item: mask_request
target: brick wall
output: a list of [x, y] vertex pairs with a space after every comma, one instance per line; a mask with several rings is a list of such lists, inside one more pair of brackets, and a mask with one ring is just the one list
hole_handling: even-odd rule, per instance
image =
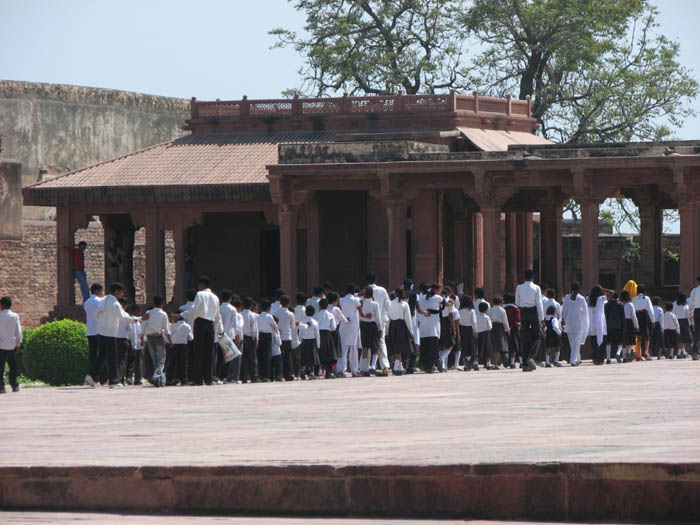
[[[23, 326], [30, 328], [39, 326], [56, 304], [57, 285], [56, 280], [56, 238], [55, 221], [24, 221], [22, 241], [0, 241], [0, 295], [10, 295], [13, 300], [13, 310], [20, 314]], [[88, 244], [85, 258], [88, 283], [104, 282], [103, 231], [100, 222], [92, 222], [88, 228], [76, 231], [75, 242], [84, 241]], [[141, 229], [135, 233], [134, 266], [134, 278], [136, 290], [136, 301], [142, 304], [145, 300], [145, 231]], [[166, 266], [166, 297], [171, 298], [175, 274], [173, 241], [171, 233], [167, 231], [165, 252]], [[81, 303], [81, 295], [77, 282], [75, 288], [77, 303]]]

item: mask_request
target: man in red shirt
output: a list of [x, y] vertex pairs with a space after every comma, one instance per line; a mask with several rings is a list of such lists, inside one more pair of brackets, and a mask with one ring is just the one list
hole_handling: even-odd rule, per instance
[[64, 250], [65, 250], [73, 254], [73, 264], [72, 264], [75, 280], [76, 278], [80, 286], [83, 297], [83, 303], [90, 297], [90, 293], [86, 277], [84, 259], [84, 253], [87, 245], [85, 241], [80, 241], [77, 248], [68, 246], [64, 246]]

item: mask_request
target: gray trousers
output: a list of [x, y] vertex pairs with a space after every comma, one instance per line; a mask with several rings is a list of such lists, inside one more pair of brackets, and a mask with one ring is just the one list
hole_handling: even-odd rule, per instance
[[162, 335], [147, 335], [148, 348], [153, 362], [153, 370], [154, 370], [151, 382], [160, 386], [165, 386], [165, 381], [164, 368], [166, 355], [164, 339]]

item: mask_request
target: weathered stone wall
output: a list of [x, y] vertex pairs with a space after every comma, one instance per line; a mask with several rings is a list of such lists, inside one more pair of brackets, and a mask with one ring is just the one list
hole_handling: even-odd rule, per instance
[[[31, 328], [39, 325], [56, 304], [57, 283], [56, 278], [56, 227], [54, 221], [24, 221], [22, 240], [12, 241], [0, 241], [0, 252], [2, 259], [0, 266], [0, 295], [10, 295], [13, 299], [13, 310], [20, 314], [23, 326]], [[104, 268], [103, 231], [100, 222], [91, 222], [88, 228], [78, 230], [75, 235], [75, 242], [85, 241], [88, 245], [85, 258], [88, 283], [99, 282], [104, 284]], [[136, 302], [141, 303], [145, 302], [145, 233], [142, 228], [135, 234], [134, 263], [134, 278], [136, 290]], [[172, 296], [175, 271], [172, 235], [166, 235], [166, 290], [168, 299]], [[76, 282], [75, 291], [78, 305], [82, 302], [80, 291]]]
[[[10, 81], [0, 81], [0, 130], [3, 136], [3, 156], [21, 162], [23, 186], [36, 182], [41, 168], [50, 176], [80, 168], [184, 135], [181, 129], [189, 115], [189, 100], [148, 95], [114, 90], [52, 84]], [[23, 216], [30, 219], [45, 218], [51, 215], [49, 208], [25, 207]]]
[[16, 162], [0, 160], [0, 239], [20, 239], [22, 234], [22, 207], [21, 184], [21, 165]]

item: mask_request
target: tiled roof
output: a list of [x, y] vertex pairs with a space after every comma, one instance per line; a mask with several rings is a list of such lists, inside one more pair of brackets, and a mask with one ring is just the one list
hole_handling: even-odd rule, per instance
[[195, 134], [153, 146], [107, 161], [71, 172], [30, 186], [31, 190], [81, 189], [115, 187], [125, 187], [254, 184], [268, 184], [266, 165], [278, 163], [278, 143], [321, 142], [333, 140], [334, 132], [280, 132], [271, 134], [243, 133], [225, 133]]
[[543, 145], [554, 144], [546, 139], [530, 133], [513, 131], [483, 129], [473, 128], [459, 127], [459, 129], [466, 138], [482, 151], [507, 151], [509, 145]]

